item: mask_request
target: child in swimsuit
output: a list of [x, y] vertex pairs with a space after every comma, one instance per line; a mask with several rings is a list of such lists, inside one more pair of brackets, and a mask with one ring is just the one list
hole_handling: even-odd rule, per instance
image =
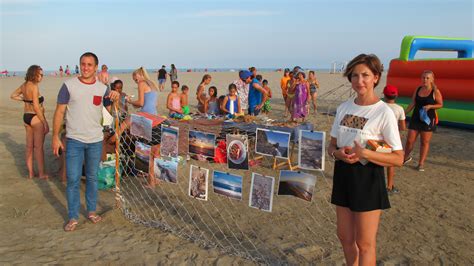
[[169, 94], [167, 100], [167, 108], [170, 112], [170, 116], [174, 114], [182, 114], [183, 112], [181, 106], [181, 98], [179, 92], [178, 94], [178, 89], [180, 85], [178, 81], [173, 81], [172, 84], [172, 90]]
[[238, 96], [237, 95], [237, 89], [236, 85], [232, 83], [233, 84], [230, 84], [228, 88], [229, 91], [229, 95], [224, 98], [221, 105], [221, 110], [226, 114], [231, 116], [235, 116], [236, 114], [241, 113], [241, 109], [240, 100]]
[[268, 114], [271, 110], [270, 100], [272, 97], [272, 93], [270, 87], [268, 86], [268, 82], [267, 80], [263, 80], [262, 84], [264, 89], [266, 90], [267, 98], [267, 99], [264, 104], [262, 108], [262, 112], [266, 114]]
[[181, 92], [180, 96], [182, 109], [182, 114], [187, 115], [190, 113], [190, 107], [189, 109], [188, 99], [189, 87], [185, 85], [183, 85], [181, 89], [182, 94]]
[[206, 112], [208, 114], [218, 115], [220, 113], [217, 94], [217, 89], [215, 86], [211, 86], [208, 91], [210, 96], [208, 100], [207, 99]]

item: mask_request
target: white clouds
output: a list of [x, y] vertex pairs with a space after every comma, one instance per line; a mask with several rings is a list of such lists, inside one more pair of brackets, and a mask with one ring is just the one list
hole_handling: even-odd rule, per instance
[[270, 16], [277, 15], [278, 13], [270, 11], [261, 11], [249, 10], [229, 9], [220, 9], [216, 10], [211, 10], [201, 11], [190, 16], [195, 17], [245, 17], [266, 16]]

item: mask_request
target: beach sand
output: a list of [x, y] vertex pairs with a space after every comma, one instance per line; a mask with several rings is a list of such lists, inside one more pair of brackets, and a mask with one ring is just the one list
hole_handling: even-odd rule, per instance
[[[23, 104], [9, 99], [9, 94], [22, 83], [23, 77], [0, 78], [0, 153], [2, 159], [0, 163], [0, 263], [41, 264], [45, 263], [62, 264], [132, 264], [249, 264], [254, 263], [241, 257], [228, 255], [217, 249], [207, 249], [171, 233], [129, 222], [119, 209], [115, 209], [114, 191], [99, 191], [98, 212], [104, 216], [104, 221], [96, 225], [86, 222], [84, 206], [81, 210], [80, 224], [75, 232], [65, 233], [62, 228], [67, 218], [67, 206], [64, 186], [57, 178], [58, 161], [51, 155], [51, 133], [47, 135], [45, 143], [46, 169], [52, 176], [50, 181], [28, 180], [26, 167], [24, 162], [25, 134], [22, 120]], [[377, 240], [377, 260], [388, 265], [401, 264], [474, 264], [474, 256], [472, 249], [474, 242], [473, 226], [474, 214], [471, 204], [472, 200], [474, 161], [471, 156], [474, 146], [472, 131], [440, 127], [433, 137], [425, 172], [416, 172], [414, 162], [407, 167], [397, 168], [395, 182], [401, 193], [390, 197], [392, 208], [383, 212]], [[334, 207], [328, 203], [331, 190], [333, 165], [328, 158], [324, 176], [318, 174], [314, 198], [310, 206], [301, 200], [287, 196], [274, 198], [273, 213], [265, 213], [248, 207], [248, 187], [244, 188], [243, 201], [233, 203], [237, 212], [254, 221], [243, 226], [244, 231], [253, 226], [265, 244], [273, 243], [279, 247], [291, 262], [301, 263], [322, 260], [329, 264], [340, 264], [344, 262], [342, 250], [336, 236]], [[318, 94], [327, 99], [325, 93], [341, 86], [333, 95], [332, 108], [326, 108], [329, 101], [321, 104], [320, 112], [333, 110], [337, 103], [348, 97], [350, 90], [347, 80], [340, 74], [316, 73], [322, 86]], [[68, 78], [46, 77], [40, 85], [41, 94], [45, 96], [46, 117], [51, 127], [57, 93], [63, 81]], [[271, 118], [281, 118], [284, 111], [279, 82], [282, 73], [268, 72], [263, 74], [273, 92]], [[196, 107], [195, 90], [204, 73], [179, 73], [179, 82], [190, 87], [190, 100], [192, 111]], [[227, 93], [227, 85], [237, 78], [237, 73], [233, 72], [211, 73], [213, 78], [211, 85], [217, 86], [219, 95]], [[329, 132], [333, 117], [322, 114], [310, 116], [310, 120], [317, 130]], [[138, 95], [130, 73], [114, 75], [123, 80], [125, 93]], [[165, 102], [171, 85], [167, 82], [165, 92], [159, 94], [159, 112], [166, 115]], [[270, 169], [259, 167], [252, 170], [278, 178], [278, 173]], [[298, 233], [294, 228], [296, 223], [304, 224], [312, 234]], [[179, 171], [179, 178], [187, 180], [189, 172]], [[385, 82], [384, 77], [376, 90], [380, 94]], [[419, 141], [415, 146], [414, 159], [418, 158]], [[210, 200], [221, 199], [209, 190]]]

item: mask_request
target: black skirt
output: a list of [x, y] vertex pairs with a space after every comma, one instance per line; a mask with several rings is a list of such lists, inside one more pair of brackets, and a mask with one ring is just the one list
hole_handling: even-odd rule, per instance
[[342, 161], [336, 161], [334, 169], [333, 186], [331, 199], [331, 203], [342, 207], [346, 207], [355, 212], [362, 212], [390, 208], [390, 204], [384, 178], [384, 167], [369, 162], [365, 166], [359, 163], [349, 164]]

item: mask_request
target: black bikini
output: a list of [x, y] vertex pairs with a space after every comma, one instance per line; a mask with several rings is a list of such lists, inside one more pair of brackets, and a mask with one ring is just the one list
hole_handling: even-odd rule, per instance
[[[34, 117], [35, 115], [36, 117], [36, 113], [24, 113], [23, 119], [24, 123], [31, 126], [31, 122]], [[39, 104], [42, 104], [44, 102], [44, 98], [45, 97], [41, 96], [38, 98]], [[24, 98], [23, 102], [33, 104], [33, 101], [31, 100], [25, 100]]]

